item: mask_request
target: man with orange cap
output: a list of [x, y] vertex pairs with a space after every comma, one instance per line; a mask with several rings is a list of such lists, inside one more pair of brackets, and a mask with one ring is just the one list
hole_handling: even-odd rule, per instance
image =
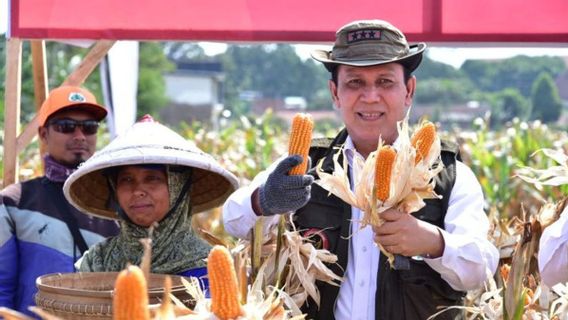
[[97, 103], [96, 99], [92, 93], [80, 87], [70, 86], [62, 86], [53, 90], [42, 105], [38, 115], [39, 124], [38, 135], [46, 147], [47, 154], [44, 158], [45, 175], [31, 180], [10, 185], [1, 191], [0, 218], [0, 286], [0, 306], [6, 307], [29, 314], [28, 307], [35, 304], [33, 299], [37, 290], [35, 284], [36, 278], [44, 274], [74, 272], [74, 263], [88, 247], [107, 237], [118, 234], [118, 225], [113, 221], [97, 218], [83, 214], [70, 205], [64, 197], [62, 188], [66, 179], [83, 162], [92, 156], [95, 151], [99, 122], [105, 118], [107, 113], [106, 109]]

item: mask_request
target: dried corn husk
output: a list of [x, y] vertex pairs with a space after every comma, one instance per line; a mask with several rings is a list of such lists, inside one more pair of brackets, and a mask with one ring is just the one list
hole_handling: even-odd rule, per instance
[[[295, 320], [304, 319], [304, 317], [299, 309], [292, 300], [285, 292], [272, 288], [266, 288], [264, 280], [264, 276], [259, 276], [249, 288], [246, 303], [242, 307], [244, 314], [235, 320], [282, 320], [286, 319], [291, 320]], [[192, 314], [188, 314], [174, 319], [201, 320], [209, 319], [212, 320], [219, 319], [212, 313], [210, 299], [206, 298], [204, 293], [200, 287], [197, 279], [192, 278], [192, 281], [182, 281], [187, 290], [196, 300], [196, 305]], [[265, 275], [266, 264], [263, 264], [259, 271], [259, 275]], [[264, 293], [268, 289], [269, 293]], [[177, 304], [181, 303], [173, 301]]]
[[516, 176], [527, 182], [531, 183], [538, 187], [542, 185], [558, 186], [561, 185], [568, 184], [568, 155], [565, 154], [563, 150], [541, 149], [532, 154], [532, 156], [539, 152], [543, 153], [548, 157], [556, 161], [559, 165], [550, 167], [546, 169], [536, 169], [529, 167], [520, 168]]
[[271, 252], [266, 259], [264, 274], [266, 283], [272, 283], [273, 278], [276, 274], [275, 269], [277, 265], [284, 266], [288, 260], [288, 268], [286, 277], [284, 283], [283, 290], [294, 301], [297, 306], [303, 305], [307, 298], [311, 297], [318, 306], [320, 305], [320, 295], [316, 285], [316, 281], [322, 281], [334, 285], [339, 285], [341, 278], [328, 268], [327, 264], [333, 264], [337, 262], [337, 256], [324, 249], [316, 249], [311, 242], [306, 239], [296, 230], [293, 227], [292, 230], [286, 230], [283, 234], [283, 244], [281, 252], [277, 259], [281, 260], [276, 264], [276, 254]]
[[[354, 188], [350, 185], [348, 171], [343, 168], [348, 168], [347, 157], [343, 148], [339, 148], [333, 156], [334, 170], [330, 175], [322, 170], [323, 161], [319, 162], [316, 169], [319, 177], [318, 184], [350, 205], [359, 209], [364, 213], [361, 222], [361, 229], [369, 225], [378, 226], [383, 223], [379, 214], [390, 208], [396, 208], [406, 213], [415, 212], [425, 206], [423, 199], [440, 197], [434, 192], [435, 183], [434, 178], [444, 167], [440, 160], [441, 142], [438, 135], [424, 160], [416, 163], [416, 151], [412, 145], [409, 137], [408, 116], [404, 120], [398, 123], [398, 138], [396, 147], [397, 153], [390, 181], [390, 196], [384, 201], [376, 199], [374, 190], [375, 164], [377, 154], [384, 144], [382, 139], [379, 140], [377, 150], [373, 152], [365, 159], [359, 154], [353, 155]], [[392, 264], [394, 256], [379, 246]], [[343, 154], [343, 163], [339, 163], [339, 158]]]

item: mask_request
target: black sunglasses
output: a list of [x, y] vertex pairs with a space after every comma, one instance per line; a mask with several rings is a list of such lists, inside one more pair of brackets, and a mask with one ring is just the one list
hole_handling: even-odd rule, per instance
[[77, 127], [79, 127], [84, 135], [92, 135], [97, 133], [99, 125], [99, 122], [95, 120], [85, 120], [81, 121], [69, 119], [57, 119], [48, 122], [48, 125], [53, 126], [54, 130], [61, 133], [67, 134], [74, 133]]

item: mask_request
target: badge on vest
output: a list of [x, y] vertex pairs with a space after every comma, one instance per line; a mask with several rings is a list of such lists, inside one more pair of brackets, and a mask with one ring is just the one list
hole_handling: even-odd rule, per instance
[[303, 237], [310, 241], [315, 248], [319, 250], [329, 250], [329, 241], [326, 235], [323, 231], [322, 229], [312, 228], [311, 228], [304, 232]]

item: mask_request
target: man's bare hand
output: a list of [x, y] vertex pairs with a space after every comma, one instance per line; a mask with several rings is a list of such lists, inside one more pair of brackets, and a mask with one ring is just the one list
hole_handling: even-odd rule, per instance
[[443, 253], [444, 249], [444, 240], [440, 232], [436, 226], [420, 220], [409, 214], [404, 213], [392, 208], [381, 213], [381, 218], [385, 221], [380, 227], [372, 226], [375, 233], [375, 241], [383, 246], [385, 250], [391, 253], [407, 256], [428, 256], [432, 258], [440, 257]]

